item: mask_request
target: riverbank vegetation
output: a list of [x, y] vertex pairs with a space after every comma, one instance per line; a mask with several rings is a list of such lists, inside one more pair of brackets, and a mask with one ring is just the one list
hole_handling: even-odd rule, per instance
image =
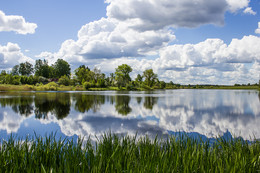
[[100, 69], [96, 68], [92, 70], [84, 65], [79, 66], [72, 74], [70, 66], [66, 61], [59, 59], [52, 65], [48, 65], [47, 60], [37, 60], [34, 66], [28, 62], [22, 63], [13, 67], [11, 72], [1, 71], [0, 78], [0, 91], [71, 91], [94, 90], [142, 90], [165, 89], [259, 89], [259, 84], [252, 84], [242, 85], [236, 84], [232, 86], [204, 85], [184, 85], [176, 84], [171, 81], [170, 82], [160, 81], [157, 74], [154, 73], [153, 69], [148, 69], [137, 75], [135, 79], [130, 78], [130, 73], [134, 70], [129, 65], [125, 64], [118, 66], [115, 70], [115, 72], [108, 75], [102, 73]]
[[172, 136], [167, 139], [160, 139], [156, 138], [152, 140], [147, 137], [139, 138], [127, 136], [121, 137], [109, 134], [105, 134], [102, 138], [98, 140], [94, 145], [89, 139], [87, 143], [80, 139], [76, 141], [64, 139], [56, 140], [54, 135], [47, 137], [37, 137], [30, 139], [20, 140], [10, 137], [8, 141], [0, 140], [0, 172], [256, 172], [260, 170], [260, 145], [259, 141], [248, 142], [239, 138], [233, 139], [218, 138], [215, 143], [212, 143], [183, 135], [176, 137]]

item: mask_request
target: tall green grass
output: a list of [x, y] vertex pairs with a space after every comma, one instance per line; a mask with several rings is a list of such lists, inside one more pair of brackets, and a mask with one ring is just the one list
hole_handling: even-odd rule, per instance
[[209, 141], [203, 141], [183, 135], [177, 138], [173, 136], [166, 139], [150, 139], [147, 137], [140, 138], [127, 136], [121, 137], [109, 133], [105, 135], [94, 144], [89, 139], [84, 144], [83, 139], [73, 140], [62, 139], [56, 140], [54, 135], [47, 137], [35, 137], [33, 140], [28, 138], [23, 141], [12, 137], [7, 141], [2, 140], [0, 147], [0, 172], [260, 172], [260, 143], [256, 141], [249, 143], [240, 139], [236, 139], [226, 140], [222, 138], [216, 140], [215, 144], [210, 144]]

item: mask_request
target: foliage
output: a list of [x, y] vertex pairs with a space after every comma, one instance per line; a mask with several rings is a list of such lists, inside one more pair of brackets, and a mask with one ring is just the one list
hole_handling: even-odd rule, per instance
[[153, 72], [153, 69], [148, 69], [144, 71], [143, 74], [143, 75], [145, 79], [145, 81], [144, 81], [146, 85], [149, 85], [147, 86], [152, 87], [155, 83], [157, 79], [158, 81], [157, 76], [158, 75]]
[[87, 90], [92, 87], [93, 87], [93, 84], [90, 82], [84, 82], [83, 87]]
[[81, 65], [80, 67], [75, 70], [76, 79], [77, 79], [80, 84], [83, 84], [85, 81], [89, 81], [93, 79], [91, 79], [92, 76], [89, 68], [84, 65]]
[[143, 83], [142, 82], [141, 87], [142, 89], [147, 90], [151, 90], [151, 88], [147, 85]]
[[[163, 81], [159, 81], [157, 74], [153, 73], [153, 69], [148, 69], [143, 72], [143, 75], [138, 74], [133, 82], [129, 74], [132, 72], [132, 68], [128, 64], [123, 64], [119, 66], [115, 69], [115, 73], [110, 73], [110, 75], [106, 77], [106, 75], [99, 69], [95, 67], [92, 71], [84, 65], [79, 66], [75, 71], [75, 76], [72, 74], [73, 78], [70, 78], [70, 65], [65, 60], [59, 59], [56, 61], [54, 65], [49, 66], [46, 60], [39, 60], [41, 59], [37, 60], [36, 59], [35, 68], [33, 69], [31, 64], [27, 62], [14, 66], [11, 72], [7, 72], [4, 70], [1, 71], [0, 76], [0, 84], [24, 85], [25, 84], [34, 85], [38, 83], [46, 84], [50, 81], [53, 81], [61, 85], [68, 86], [75, 86], [79, 85], [80, 87], [75, 88], [71, 87], [77, 90], [83, 90], [84, 88], [90, 90], [134, 90], [140, 90], [163, 89], [259, 89], [260, 84], [235, 84], [234, 86], [202, 85], [184, 85], [176, 84], [171, 81], [167, 83]], [[67, 87], [61, 87], [55, 89], [66, 90], [69, 88]], [[35, 76], [30, 75], [33, 71], [35, 70]], [[87, 83], [86, 87], [82, 87], [86, 81]], [[44, 90], [44, 87], [42, 87], [38, 90]], [[45, 87], [46, 90], [49, 90], [50, 88]], [[54, 86], [50, 89], [54, 90]]]
[[132, 84], [134, 83], [128, 83], [126, 86], [126, 90], [131, 91], [136, 90], [136, 87]]
[[25, 140], [17, 140], [12, 136], [6, 141], [1, 141], [0, 160], [0, 172], [257, 172], [260, 168], [260, 144], [258, 140], [250, 143], [241, 139], [236, 139], [226, 140], [222, 138], [216, 139], [215, 143], [211, 144], [207, 141], [203, 141], [189, 137], [186, 135], [181, 135], [178, 137], [171, 136], [166, 140], [156, 138], [152, 139], [145, 137], [136, 138], [137, 136], [132, 137], [128, 136], [121, 137], [110, 134], [104, 134], [94, 145], [89, 138], [84, 145], [84, 140], [79, 138], [78, 140], [56, 139], [53, 134], [45, 138], [36, 136], [32, 138], [27, 137]]
[[48, 79], [42, 76], [39, 76], [38, 81], [40, 83], [48, 83]]
[[33, 65], [30, 63], [26, 61], [25, 63], [20, 63], [19, 67], [19, 71], [18, 69], [20, 75], [23, 75], [28, 76], [33, 73]]
[[136, 81], [141, 83], [142, 81], [143, 83], [143, 76], [139, 74], [138, 74], [135, 80]]
[[53, 66], [54, 70], [55, 77], [60, 78], [60, 77], [65, 75], [69, 77], [70, 75], [70, 70], [71, 72], [70, 65], [66, 61], [62, 59], [58, 59]]
[[42, 61], [41, 59], [37, 60], [36, 60], [34, 69], [35, 71], [35, 75], [37, 76], [41, 76], [47, 78], [52, 77], [53, 75], [53, 71], [48, 64], [49, 63], [45, 60]]
[[58, 81], [58, 84], [61, 85], [69, 86], [70, 84], [70, 78], [69, 80], [68, 76], [64, 75], [65, 76], [60, 77]]
[[127, 85], [126, 84], [130, 82], [131, 80], [129, 73], [132, 72], [132, 68], [128, 65], [127, 64], [123, 64], [121, 65], [116, 68], [116, 72], [115, 73], [116, 77], [115, 78], [119, 87], [123, 87]]
[[19, 65], [15, 65], [12, 69], [11, 74], [14, 75], [19, 75]]
[[55, 82], [51, 82], [49, 83], [45, 85], [44, 84], [44, 89], [47, 90], [51, 90], [56, 91], [58, 87], [58, 83], [57, 85]]
[[160, 88], [163, 89], [166, 87], [166, 83], [163, 81], [158, 82], [160, 83]]

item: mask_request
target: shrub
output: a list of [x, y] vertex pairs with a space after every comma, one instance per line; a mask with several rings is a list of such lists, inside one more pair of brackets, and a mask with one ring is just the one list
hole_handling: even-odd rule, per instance
[[39, 83], [43, 83], [47, 84], [48, 83], [48, 79], [44, 77], [40, 76], [38, 80]]
[[151, 89], [149, 86], [143, 83], [142, 82], [141, 87], [142, 89], [149, 90]]
[[18, 75], [14, 75], [16, 76], [13, 76], [13, 79], [11, 84], [15, 85], [19, 85], [20, 83], [20, 77]]
[[130, 83], [128, 84], [126, 84], [126, 89], [129, 90], [136, 90], [136, 88], [134, 87], [135, 86]]
[[91, 82], [84, 82], [83, 87], [87, 90], [93, 86]]
[[59, 78], [61, 79], [58, 80], [58, 84], [61, 85], [69, 86], [70, 82], [70, 79], [65, 75]]
[[51, 82], [49, 83], [45, 85], [44, 84], [44, 89], [47, 90], [53, 90], [51, 91], [57, 90], [58, 84], [55, 83], [55, 82]]

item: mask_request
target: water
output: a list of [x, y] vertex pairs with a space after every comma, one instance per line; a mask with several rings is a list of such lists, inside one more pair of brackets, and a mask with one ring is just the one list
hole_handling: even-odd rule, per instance
[[245, 139], [260, 138], [260, 109], [259, 92], [252, 90], [248, 91], [242, 90], [175, 90], [159, 91], [148, 92], [118, 92], [114, 91], [92, 92], [16, 92], [11, 93], [0, 92], [0, 135], [1, 139], [6, 139], [12, 134], [23, 138], [28, 135], [32, 135], [36, 134], [42, 136], [55, 132], [57, 137], [77, 138], [79, 136], [87, 136], [98, 137], [106, 132], [110, 131], [117, 134], [122, 134], [135, 135], [136, 131], [140, 135], [157, 136], [165, 136], [179, 132], [185, 132], [195, 136], [198, 135], [206, 138], [210, 138], [230, 134], [241, 137]]

